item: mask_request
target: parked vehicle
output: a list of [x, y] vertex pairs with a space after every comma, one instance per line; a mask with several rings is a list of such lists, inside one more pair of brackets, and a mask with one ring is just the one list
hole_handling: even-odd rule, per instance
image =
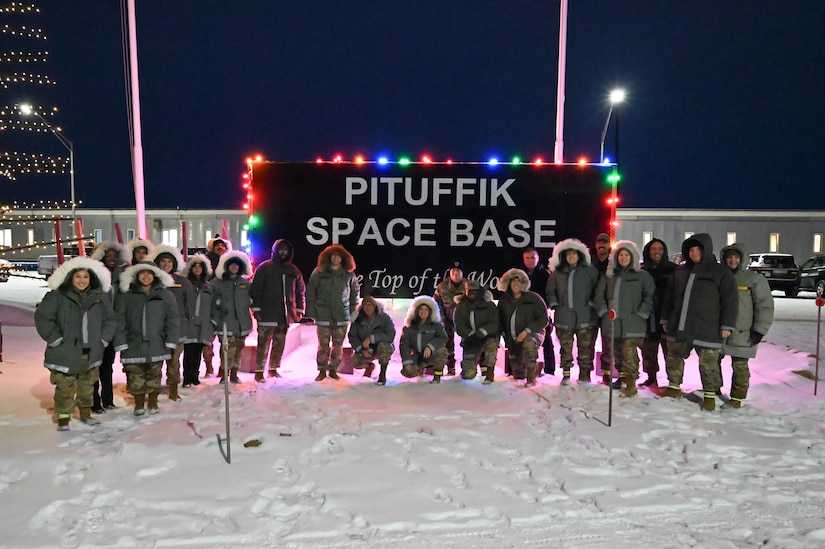
[[10, 272], [12, 268], [12, 264], [8, 261], [0, 258], [0, 282], [6, 282], [9, 280]]
[[792, 254], [770, 253], [759, 253], [757, 254], [750, 254], [750, 263], [747, 268], [765, 276], [770, 286], [771, 290], [777, 290], [784, 291], [786, 296], [791, 297], [795, 297], [799, 293], [800, 270]]
[[[58, 266], [58, 255], [40, 255], [37, 260], [37, 273], [47, 279], [48, 279]], [[73, 256], [69, 255], [65, 255], [64, 261], [68, 261]]]
[[813, 291], [820, 295], [825, 295], [825, 255], [818, 255], [810, 258], [804, 262], [800, 269], [800, 276], [799, 289], [805, 291]]

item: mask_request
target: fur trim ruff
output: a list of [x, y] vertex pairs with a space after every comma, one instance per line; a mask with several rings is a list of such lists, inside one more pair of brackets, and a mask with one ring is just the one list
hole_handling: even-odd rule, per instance
[[155, 275], [155, 278], [160, 281], [162, 287], [167, 288], [173, 286], [175, 283], [171, 275], [167, 273], [152, 263], [147, 262], [143, 262], [131, 266], [125, 269], [120, 278], [119, 285], [121, 292], [128, 292], [132, 283], [136, 283], [139, 272], [146, 270], [152, 271]]
[[250, 260], [246, 253], [239, 251], [228, 251], [221, 256], [215, 271], [216, 278], [222, 279], [225, 273], [227, 265], [230, 260], [239, 261], [242, 263], [242, 269], [239, 273], [240, 277], [244, 275], [248, 276], [252, 274], [252, 268]]
[[589, 249], [584, 243], [579, 240], [574, 238], [570, 238], [560, 242], [554, 247], [552, 255], [548, 263], [548, 268], [549, 272], [553, 272], [566, 263], [562, 263], [564, 259], [562, 254], [568, 250], [573, 250], [578, 251], [581, 259], [585, 265], [591, 265], [591, 257]]
[[52, 290], [56, 290], [72, 275], [74, 271], [80, 269], [92, 272], [98, 278], [102, 292], [108, 292], [111, 288], [111, 274], [107, 268], [99, 261], [85, 257], [74, 257], [61, 265], [53, 272], [48, 281], [48, 287]]
[[188, 260], [186, 264], [181, 270], [179, 274], [187, 279], [192, 266], [196, 263], [203, 263], [204, 273], [207, 279], [212, 273], [212, 269], [211, 264], [209, 260], [205, 255], [201, 254], [195, 254]]
[[172, 272], [177, 272], [184, 266], [185, 262], [181, 253], [175, 248], [171, 246], [163, 244], [160, 244], [154, 248], [150, 255], [146, 259], [156, 264], [161, 254], [167, 254], [171, 255], [175, 264], [173, 267]]
[[640, 254], [634, 242], [627, 240], [620, 240], [614, 244], [608, 259], [608, 266], [605, 274], [608, 277], [614, 277], [614, 271], [618, 266], [617, 259], [617, 255], [620, 250], [627, 250], [631, 255], [631, 263], [628, 270], [634, 270], [638, 272], [640, 269]]
[[505, 272], [500, 279], [497, 287], [499, 291], [506, 292], [509, 290], [511, 280], [515, 278], [520, 279], [523, 285], [522, 291], [527, 291], [530, 287], [530, 279], [526, 272], [521, 269], [513, 268]]
[[356, 269], [356, 265], [353, 257], [341, 244], [334, 244], [327, 247], [319, 254], [316, 268], [320, 271], [325, 272], [330, 270], [331, 263], [330, 256], [334, 254], [341, 256], [342, 260], [342, 268], [348, 272], [354, 272]]
[[216, 240], [221, 240], [225, 243], [227, 252], [232, 250], [232, 245], [231, 241], [227, 238], [223, 238], [219, 236], [216, 236], [208, 241], [206, 246], [207, 252], [213, 252], [214, 248], [214, 244]]
[[140, 247], [147, 247], [147, 257], [152, 254], [154, 247], [152, 243], [144, 239], [137, 237], [126, 244], [127, 251], [129, 256], [129, 262], [131, 262], [133, 253], [135, 248]]
[[417, 317], [417, 310], [420, 305], [427, 305], [430, 310], [429, 322], [441, 323], [441, 317], [439, 308], [435, 300], [429, 296], [419, 296], [414, 299], [408, 310], [405, 320], [405, 325], [409, 327], [414, 319]]
[[119, 256], [119, 264], [129, 264], [131, 261], [131, 251], [129, 250], [123, 245], [115, 241], [104, 241], [98, 245], [92, 253], [91, 258], [98, 261], [103, 261], [105, 254], [108, 250], [113, 249], [117, 251]]

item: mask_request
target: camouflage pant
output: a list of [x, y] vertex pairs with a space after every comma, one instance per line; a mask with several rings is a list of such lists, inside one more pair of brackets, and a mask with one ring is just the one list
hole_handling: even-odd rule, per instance
[[226, 349], [224, 350], [222, 337], [221, 339], [221, 373], [224, 369], [224, 357], [225, 355], [229, 363], [226, 365], [227, 369], [239, 368], [243, 351], [245, 347], [245, 336], [227, 336], [227, 340]]
[[655, 376], [659, 370], [658, 354], [660, 346], [661, 347], [663, 356], [667, 357], [668, 351], [668, 345], [667, 338], [656, 332], [655, 334], [648, 334], [643, 341], [641, 346], [642, 358], [642, 367], [648, 376]]
[[[318, 346], [316, 361], [318, 370], [325, 370], [336, 371], [342, 360], [343, 354], [343, 344], [347, 329], [347, 324], [342, 325], [328, 326], [317, 326]], [[330, 341], [332, 345], [330, 350]]]
[[384, 342], [380, 342], [373, 351], [373, 354], [369, 358], [364, 356], [361, 352], [354, 352], [351, 363], [352, 367], [357, 369], [364, 368], [367, 363], [372, 363], [377, 358], [380, 366], [387, 366], [390, 360], [394, 350], [393, 344]]
[[[573, 363], [573, 339], [575, 335], [577, 347], [577, 357], [580, 373], [585, 373], [589, 375], [593, 367], [593, 344], [594, 340], [591, 328], [587, 328], [576, 331], [561, 329], [557, 328], [556, 332], [560, 343], [560, 356], [561, 366], [564, 371], [569, 372]], [[609, 364], [606, 369], [609, 371]]]
[[638, 354], [638, 350], [643, 341], [643, 338], [622, 338], [611, 343], [609, 339], [603, 341], [603, 347], [604, 351], [602, 357], [606, 357], [608, 361], [606, 369], [602, 370], [603, 374], [610, 371], [610, 354], [613, 354], [615, 363], [621, 377], [632, 377], [634, 380], [639, 378], [639, 366], [640, 362]]
[[428, 359], [424, 358], [422, 354], [417, 355], [413, 363], [409, 363], [403, 364], [401, 372], [404, 377], [410, 378], [423, 375], [426, 367], [432, 366], [434, 370], [434, 374], [439, 376], [443, 375], [443, 371], [448, 359], [448, 352], [445, 345], [432, 353]]
[[127, 376], [127, 383], [129, 388], [129, 392], [133, 395], [159, 393], [160, 389], [163, 362], [154, 362], [152, 363], [129, 363], [123, 366]]
[[749, 358], [731, 357], [731, 363], [733, 371], [730, 395], [731, 399], [740, 400], [744, 400], [747, 396], [749, 387], [750, 373], [748, 364]]
[[92, 396], [94, 384], [98, 381], [98, 368], [88, 369], [88, 355], [84, 355], [81, 364], [81, 374], [70, 375], [55, 371], [50, 372], [50, 381], [55, 387], [54, 399], [55, 403], [55, 412], [60, 416], [70, 416], [75, 406], [82, 408], [91, 408], [93, 403]]
[[480, 366], [482, 374], [486, 375], [489, 369], [494, 369], [496, 361], [498, 348], [498, 338], [487, 338], [483, 340], [470, 340], [466, 339], [462, 340], [463, 355], [461, 363], [461, 375], [463, 379], [473, 379], [477, 373], [477, 367]]
[[276, 326], [258, 326], [258, 336], [256, 354], [256, 371], [261, 372], [265, 371], [265, 362], [268, 351], [269, 353], [269, 371], [276, 370], [280, 367], [284, 351], [288, 326], [284, 324]]
[[677, 341], [668, 341], [668, 353], [666, 359], [666, 369], [670, 387], [679, 387], [683, 380], [684, 364], [691, 351], [695, 348], [699, 358], [699, 368], [702, 385], [705, 392], [714, 393], [721, 387], [721, 376], [719, 366], [719, 360], [721, 353], [721, 349], [717, 349], [694, 346], [688, 343]]
[[519, 345], [515, 345], [507, 349], [511, 368], [514, 378], [519, 379], [525, 378], [529, 381], [534, 381], [536, 374], [536, 367], [538, 355], [538, 348], [536, 338], [528, 337]]
[[181, 365], [180, 360], [184, 347], [184, 343], [178, 343], [172, 353], [172, 357], [166, 361], [166, 377], [167, 385], [176, 385], [180, 384], [181, 378]]

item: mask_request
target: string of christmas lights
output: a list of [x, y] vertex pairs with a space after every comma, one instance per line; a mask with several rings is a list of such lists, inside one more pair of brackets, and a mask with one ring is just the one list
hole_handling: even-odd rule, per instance
[[0, 54], [0, 62], [15, 63], [39, 63], [46, 62], [48, 57], [48, 52], [12, 52]]
[[4, 7], [0, 7], [0, 12], [3, 13], [33, 13], [31, 12], [39, 13], [40, 11], [35, 4], [29, 4], [17, 2], [13, 2], [9, 5]]
[[46, 36], [42, 30], [43, 29], [30, 29], [22, 25], [19, 29], [5, 23], [0, 30], [4, 34], [8, 34], [15, 36], [30, 38], [34, 38], [46, 40]]

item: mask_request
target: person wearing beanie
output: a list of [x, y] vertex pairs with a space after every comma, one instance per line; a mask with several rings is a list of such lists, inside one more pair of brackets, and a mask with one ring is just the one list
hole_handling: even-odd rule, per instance
[[388, 364], [395, 348], [394, 343], [396, 332], [392, 318], [385, 312], [382, 304], [373, 297], [369, 295], [363, 298], [356, 315], [350, 327], [348, 337], [354, 353], [352, 359], [352, 367], [358, 369], [365, 368], [364, 377], [371, 377], [374, 367], [374, 361], [377, 357], [380, 367], [380, 371], [377, 385], [385, 385]]
[[109, 295], [111, 280], [110, 272], [98, 261], [83, 257], [76, 257], [66, 262], [55, 270], [49, 279], [48, 285], [50, 289], [37, 308], [34, 315], [35, 326], [39, 336], [47, 343], [43, 365], [50, 370], [50, 382], [55, 386], [54, 399], [59, 431], [68, 431], [72, 411], [77, 405], [81, 422], [91, 425], [99, 425], [99, 421], [91, 416], [93, 386], [98, 378], [98, 367], [102, 363], [104, 350], [114, 337], [117, 323]]
[[462, 355], [461, 368], [461, 378], [467, 380], [475, 379], [479, 366], [485, 378], [483, 384], [491, 384], [494, 380], [494, 373], [500, 335], [498, 310], [490, 291], [482, 289], [478, 281], [468, 279], [465, 283], [463, 294], [455, 297], [455, 318], [456, 332], [461, 338]]
[[[240, 383], [238, 372], [246, 337], [252, 330], [253, 326], [250, 308], [252, 304], [250, 295], [251, 285], [248, 276], [252, 270], [250, 259], [245, 253], [238, 251], [230, 251], [221, 255], [212, 285], [211, 323], [215, 328], [221, 341], [221, 382], [226, 383], [227, 370], [229, 370], [229, 381], [234, 384]], [[227, 336], [227, 346], [224, 350], [223, 334], [225, 329]]]
[[502, 292], [498, 306], [500, 322], [511, 368], [516, 379], [526, 378], [525, 387], [534, 386], [536, 382], [538, 351], [542, 344], [546, 328], [549, 322], [546, 304], [540, 295], [530, 290], [530, 280], [527, 274], [520, 269], [510, 269], [501, 276], [497, 289]]
[[448, 356], [447, 363], [447, 375], [455, 375], [455, 323], [454, 319], [456, 303], [455, 298], [463, 293], [466, 280], [463, 273], [463, 268], [460, 261], [452, 261], [447, 278], [439, 282], [433, 295], [434, 299], [438, 305], [442, 323], [446, 331]]
[[337, 373], [343, 354], [343, 344], [349, 322], [359, 300], [360, 285], [355, 274], [356, 265], [353, 257], [341, 244], [334, 244], [325, 248], [318, 256], [317, 265], [310, 276], [307, 287], [307, 316], [315, 320], [318, 339], [318, 350], [316, 356], [318, 374], [315, 381], [321, 381], [328, 376], [333, 379], [340, 379]]
[[571, 238], [559, 242], [554, 248], [549, 263], [550, 274], [546, 294], [546, 303], [553, 312], [553, 321], [560, 344], [560, 361], [563, 372], [562, 385], [569, 385], [573, 359], [574, 337], [577, 345], [577, 358], [579, 369], [579, 382], [590, 383], [593, 364], [593, 319], [592, 302], [596, 285], [600, 276], [598, 270], [590, 264], [590, 251], [579, 239]]
[[[113, 307], [117, 300], [119, 278], [125, 267], [129, 265], [131, 257], [128, 249], [123, 245], [114, 241], [103, 241], [93, 252], [91, 258], [102, 263], [109, 272], [111, 277], [111, 282], [109, 292], [109, 297]], [[92, 413], [104, 413], [108, 410], [115, 409], [112, 378], [113, 374], [113, 367], [116, 354], [113, 344], [110, 342], [104, 350], [102, 362], [99, 368], [99, 381], [94, 384]]]
[[201, 356], [209, 363], [211, 357], [214, 328], [211, 322], [211, 312], [212, 290], [209, 280], [212, 273], [210, 263], [206, 255], [196, 254], [189, 260], [179, 274], [188, 280], [192, 286], [194, 297], [194, 304], [192, 308], [190, 320], [187, 324], [184, 342], [183, 361], [183, 387], [188, 387], [200, 384], [199, 377], [199, 371]]
[[446, 332], [440, 318], [439, 309], [434, 299], [428, 296], [419, 296], [414, 299], [407, 313], [399, 344], [399, 350], [402, 362], [401, 374], [407, 378], [423, 376], [427, 367], [433, 367], [434, 377], [431, 383], [439, 383], [447, 360]]
[[646, 325], [652, 311], [655, 286], [653, 279], [647, 271], [641, 270], [638, 250], [633, 242], [624, 240], [616, 242], [611, 252], [605, 276], [601, 277], [597, 285], [594, 300], [597, 315], [601, 318], [601, 329], [604, 353], [608, 356], [608, 368], [602, 370], [604, 383], [613, 386], [609, 358], [612, 354], [615, 364], [621, 364], [619, 387], [624, 381], [624, 386], [621, 390], [621, 396], [630, 397], [637, 395], [636, 380], [639, 374], [639, 361], [638, 350], [646, 334]]
[[275, 378], [281, 377], [278, 372], [284, 352], [288, 328], [291, 324], [300, 322], [305, 311], [305, 297], [306, 289], [302, 273], [293, 262], [294, 250], [292, 245], [287, 239], [278, 239], [273, 244], [271, 250], [271, 258], [261, 263], [255, 271], [251, 286], [252, 312], [257, 322], [256, 381], [263, 383], [268, 354], [268, 376]]
[[166, 379], [169, 392], [169, 399], [175, 401], [181, 400], [178, 390], [181, 380], [181, 372], [180, 358], [182, 354], [189, 324], [192, 320], [195, 298], [194, 290], [190, 281], [177, 273], [184, 265], [183, 257], [177, 249], [168, 245], [158, 245], [153, 250], [148, 260], [155, 264], [172, 277], [174, 283], [168, 288], [175, 297], [178, 309], [179, 323], [179, 331], [177, 335], [178, 344], [170, 359], [166, 361]]
[[163, 361], [170, 359], [178, 344], [179, 324], [179, 313], [174, 295], [167, 289], [175, 283], [172, 277], [153, 263], [145, 262], [127, 267], [121, 276], [119, 284], [121, 292], [116, 304], [116, 312], [118, 320], [118, 329], [115, 339], [115, 350], [119, 352], [126, 372], [129, 391], [134, 397], [134, 416], [145, 416], [147, 403], [150, 415], [158, 413], [158, 397], [160, 390]]

